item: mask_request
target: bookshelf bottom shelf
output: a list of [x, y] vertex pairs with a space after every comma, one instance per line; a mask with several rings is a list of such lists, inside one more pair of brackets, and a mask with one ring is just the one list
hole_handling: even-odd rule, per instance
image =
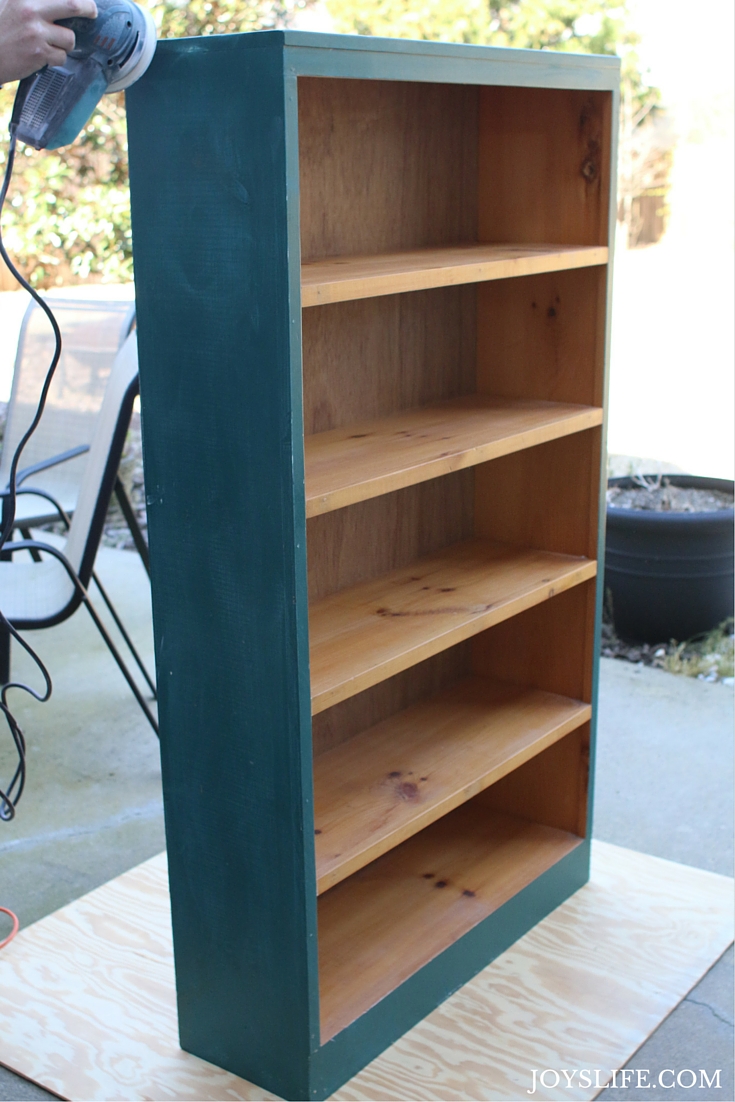
[[318, 900], [321, 1019], [321, 1042], [325, 1043], [575, 848], [583, 840], [575, 834], [491, 810], [483, 794], [449, 814], [322, 895]]

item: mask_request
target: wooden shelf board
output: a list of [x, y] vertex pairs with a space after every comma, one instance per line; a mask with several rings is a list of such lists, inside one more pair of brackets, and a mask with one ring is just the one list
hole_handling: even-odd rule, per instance
[[601, 408], [543, 401], [501, 399], [483, 395], [473, 395], [419, 409], [413, 409], [388, 417], [305, 437], [306, 483], [306, 516], [311, 517], [393, 491], [602, 424]]
[[304, 262], [301, 271], [301, 300], [304, 307], [406, 292], [606, 264], [609, 250], [603, 246], [484, 244], [429, 248], [387, 254], [332, 257]]
[[471, 676], [444, 692], [403, 711], [314, 759], [315, 837], [318, 893], [324, 892], [457, 807], [591, 718], [591, 706], [559, 695]]
[[335, 593], [312, 604], [309, 615], [312, 715], [322, 711], [499, 622], [595, 576], [597, 563], [586, 558], [502, 545], [478, 538], [454, 545], [385, 576]]
[[469, 802], [321, 896], [318, 903], [321, 1016], [321, 1042], [325, 1043], [581, 843], [578, 836], [522, 819], [495, 813]]

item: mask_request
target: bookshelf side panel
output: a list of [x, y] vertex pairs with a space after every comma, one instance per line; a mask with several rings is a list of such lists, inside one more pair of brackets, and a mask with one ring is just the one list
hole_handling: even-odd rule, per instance
[[298, 198], [294, 196], [295, 94], [284, 74], [282, 46], [251, 48], [245, 35], [161, 42], [150, 71], [128, 96], [143, 422], [161, 730], [162, 766], [182, 1047], [286, 1097], [308, 1097], [310, 1053], [318, 1042], [313, 851], [300, 387], [299, 308], [298, 242]]

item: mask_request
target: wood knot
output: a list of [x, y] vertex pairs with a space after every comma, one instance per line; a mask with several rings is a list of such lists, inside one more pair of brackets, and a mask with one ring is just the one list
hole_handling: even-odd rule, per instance
[[595, 159], [588, 157], [583, 161], [581, 168], [581, 173], [588, 183], [594, 182], [597, 178], [599, 174], [599, 169]]

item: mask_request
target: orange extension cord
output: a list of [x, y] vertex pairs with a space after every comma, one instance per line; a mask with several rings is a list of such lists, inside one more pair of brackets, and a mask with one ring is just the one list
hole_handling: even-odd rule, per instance
[[18, 932], [19, 928], [19, 921], [15, 913], [7, 908], [0, 906], [0, 912], [6, 914], [11, 918], [13, 925], [11, 932], [4, 940], [0, 941], [0, 950], [6, 946], [11, 942]]

